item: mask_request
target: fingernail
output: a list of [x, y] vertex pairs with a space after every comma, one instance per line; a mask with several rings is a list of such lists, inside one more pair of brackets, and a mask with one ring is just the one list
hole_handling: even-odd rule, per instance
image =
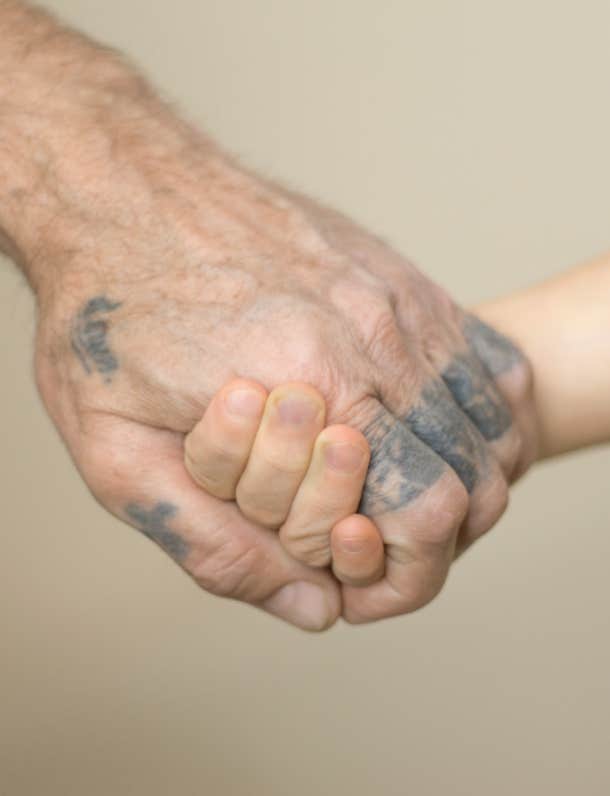
[[224, 399], [225, 406], [230, 413], [236, 415], [246, 418], [252, 418], [257, 417], [262, 413], [264, 402], [264, 398], [261, 393], [255, 390], [241, 388], [232, 391], [227, 394]]
[[365, 453], [361, 448], [350, 443], [331, 443], [325, 447], [325, 460], [329, 467], [335, 470], [347, 473], [352, 473], [357, 471], [362, 465], [365, 457]]
[[265, 609], [277, 616], [307, 631], [320, 631], [326, 629], [331, 623], [332, 618], [331, 609], [324, 592], [319, 586], [305, 582], [294, 582], [283, 587], [264, 603]]
[[281, 398], [277, 405], [277, 412], [282, 423], [289, 425], [304, 425], [311, 422], [319, 415], [321, 407], [319, 403], [299, 396], [291, 395]]

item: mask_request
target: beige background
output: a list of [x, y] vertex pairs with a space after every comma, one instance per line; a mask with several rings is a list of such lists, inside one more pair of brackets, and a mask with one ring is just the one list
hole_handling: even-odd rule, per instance
[[[512, 794], [607, 794], [610, 790], [609, 737], [609, 452], [600, 450], [542, 466], [514, 491], [512, 507], [501, 525], [456, 568], [443, 596], [418, 615], [363, 628], [340, 627], [321, 637], [308, 637], [248, 608], [201, 594], [155, 547], [95, 507], [39, 407], [30, 376], [32, 309], [27, 289], [7, 262], [0, 270], [0, 364], [2, 376], [2, 552], [0, 556], [0, 795], [5, 796], [96, 796], [382, 794], [497, 796]], [[394, 241], [466, 303], [529, 283], [609, 246], [610, 6], [606, 2], [410, 0], [197, 0], [153, 3], [149, 0], [55, 0], [47, 4], [96, 36], [127, 49], [170, 96], [250, 164], [339, 206]]]

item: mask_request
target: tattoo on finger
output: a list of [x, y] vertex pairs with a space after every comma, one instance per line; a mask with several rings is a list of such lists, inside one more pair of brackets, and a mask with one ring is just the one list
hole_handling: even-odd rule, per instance
[[487, 441], [498, 440], [512, 426], [512, 417], [503, 400], [476, 358], [470, 354], [456, 356], [447, 368], [442, 372], [442, 377], [457, 404], [470, 419]]
[[468, 315], [463, 326], [463, 333], [471, 349], [483, 364], [489, 373], [494, 377], [501, 375], [524, 362], [524, 356], [514, 343], [478, 318], [473, 315]]
[[185, 560], [189, 552], [189, 545], [180, 535], [169, 527], [168, 522], [179, 512], [176, 505], [166, 502], [159, 502], [153, 508], [147, 509], [138, 503], [130, 503], [125, 508], [125, 513], [131, 524], [148, 538], [155, 542], [179, 563]]
[[443, 464], [414, 434], [392, 415], [383, 410], [363, 432], [369, 442], [371, 457], [359, 510], [368, 516], [373, 516], [387, 512], [397, 511], [405, 507], [433, 485], [442, 475], [444, 468]]

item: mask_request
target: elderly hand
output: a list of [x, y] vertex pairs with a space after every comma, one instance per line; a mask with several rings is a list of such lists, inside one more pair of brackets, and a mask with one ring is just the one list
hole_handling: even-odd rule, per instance
[[[528, 467], [536, 453], [536, 431], [528, 363], [508, 341], [455, 306], [445, 293], [384, 244], [339, 215], [243, 171], [161, 103], [123, 61], [67, 31], [42, 36], [55, 22], [33, 11], [44, 46], [29, 46], [18, 71], [23, 106], [0, 100], [12, 156], [0, 165], [7, 198], [0, 209], [0, 239], [27, 273], [39, 299], [36, 372], [42, 397], [88, 486], [102, 505], [161, 545], [206, 591], [250, 602], [307, 630], [329, 627], [341, 613], [351, 623], [409, 612], [429, 601], [441, 588], [454, 555], [492, 527], [506, 506], [508, 484]], [[327, 423], [349, 424], [365, 434], [372, 453], [361, 510], [375, 521], [386, 545], [385, 579], [366, 588], [340, 586], [328, 571], [329, 539], [323, 534], [313, 546], [299, 533], [284, 535], [285, 551], [273, 527], [283, 517], [262, 512], [257, 497], [264, 484], [249, 484], [238, 507], [211, 496], [195, 484], [183, 466], [183, 443], [220, 387], [235, 376], [254, 380], [270, 390], [291, 379], [315, 386], [327, 404]], [[17, 14], [0, 31], [10, 44], [12, 26], [30, 24]]]

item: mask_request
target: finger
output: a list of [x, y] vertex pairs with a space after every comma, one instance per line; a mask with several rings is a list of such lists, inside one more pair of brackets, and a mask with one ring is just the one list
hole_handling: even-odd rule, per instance
[[508, 405], [478, 358], [471, 352], [466, 350], [453, 354], [448, 364], [441, 365], [441, 376], [456, 403], [476, 428], [499, 463], [505, 478], [509, 478], [513, 472], [521, 452], [521, 436]]
[[412, 376], [408, 373], [409, 363], [405, 362], [406, 378], [397, 378], [390, 384], [385, 385], [380, 392], [383, 402], [394, 415], [400, 417], [405, 426], [448, 465], [462, 482], [469, 496], [469, 506], [462, 531], [471, 540], [478, 538], [495, 524], [506, 508], [508, 497], [508, 487], [498, 462], [491, 453], [486, 442], [470, 420], [456, 403], [443, 380], [439, 378], [430, 365], [426, 365], [418, 375], [419, 385], [414, 386]]
[[516, 345], [507, 338], [475, 316], [469, 314], [465, 319], [463, 331], [465, 338], [471, 349], [478, 358], [504, 398], [511, 412], [520, 437], [520, 450], [512, 472], [508, 475], [511, 483], [526, 471], [536, 458], [538, 450], [537, 424], [533, 385], [533, 373], [529, 362]]
[[246, 466], [248, 459], [264, 409], [267, 392], [259, 383], [245, 379], [235, 379], [228, 383], [215, 395], [201, 420], [185, 439], [185, 465], [193, 480], [209, 494], [224, 500], [234, 500], [237, 483]]
[[354, 513], [359, 505], [370, 457], [368, 443], [361, 432], [344, 425], [326, 427], [316, 439], [310, 464], [291, 506], [287, 517], [280, 530], [280, 538], [287, 551], [298, 560], [311, 566], [328, 566], [331, 560], [330, 539], [331, 530], [336, 523]]
[[367, 409], [372, 418], [363, 430], [371, 448], [371, 459], [360, 509], [361, 513], [373, 520], [385, 544], [385, 575], [380, 581], [364, 588], [344, 586], [344, 617], [350, 622], [370, 621], [415, 610], [432, 599], [443, 586], [452, 560], [458, 531], [468, 510], [469, 500], [466, 490], [454, 471], [404, 424], [376, 401], [371, 400], [371, 406]]
[[346, 518], [335, 525], [332, 530], [331, 535], [332, 566], [333, 572], [339, 581], [345, 584], [360, 588], [379, 581], [383, 576], [385, 568], [385, 551], [382, 537], [374, 523], [367, 517], [357, 514]]
[[243, 514], [251, 520], [270, 528], [279, 528], [285, 520], [293, 500], [308, 468], [316, 437], [324, 426], [325, 406], [323, 397], [311, 385], [295, 382], [283, 385], [272, 391], [268, 398], [263, 416], [244, 472], [236, 488], [236, 500]]
[[[468, 317], [451, 302], [440, 296], [441, 301], [422, 308], [426, 321], [415, 327], [410, 309], [413, 298], [400, 289], [397, 310], [397, 321], [403, 340], [404, 359], [417, 361], [422, 351], [434, 370], [444, 381], [456, 404], [470, 421], [486, 444], [485, 449], [494, 455], [506, 480], [510, 480], [519, 457], [522, 445], [522, 436], [511, 411], [512, 407], [482, 364], [477, 353], [469, 343], [467, 333]], [[496, 491], [501, 492], [499, 485]]]
[[98, 425], [94, 435], [88, 435], [87, 446], [76, 452], [76, 460], [93, 493], [101, 503], [118, 517], [137, 528], [147, 537], [158, 544], [178, 562], [198, 584], [211, 593], [248, 602], [306, 630], [322, 630], [333, 624], [340, 611], [340, 597], [336, 583], [328, 572], [310, 569], [292, 559], [283, 549], [276, 534], [246, 521], [234, 503], [223, 502], [209, 495], [194, 484], [183, 465], [181, 435], [113, 418], [108, 422]]

